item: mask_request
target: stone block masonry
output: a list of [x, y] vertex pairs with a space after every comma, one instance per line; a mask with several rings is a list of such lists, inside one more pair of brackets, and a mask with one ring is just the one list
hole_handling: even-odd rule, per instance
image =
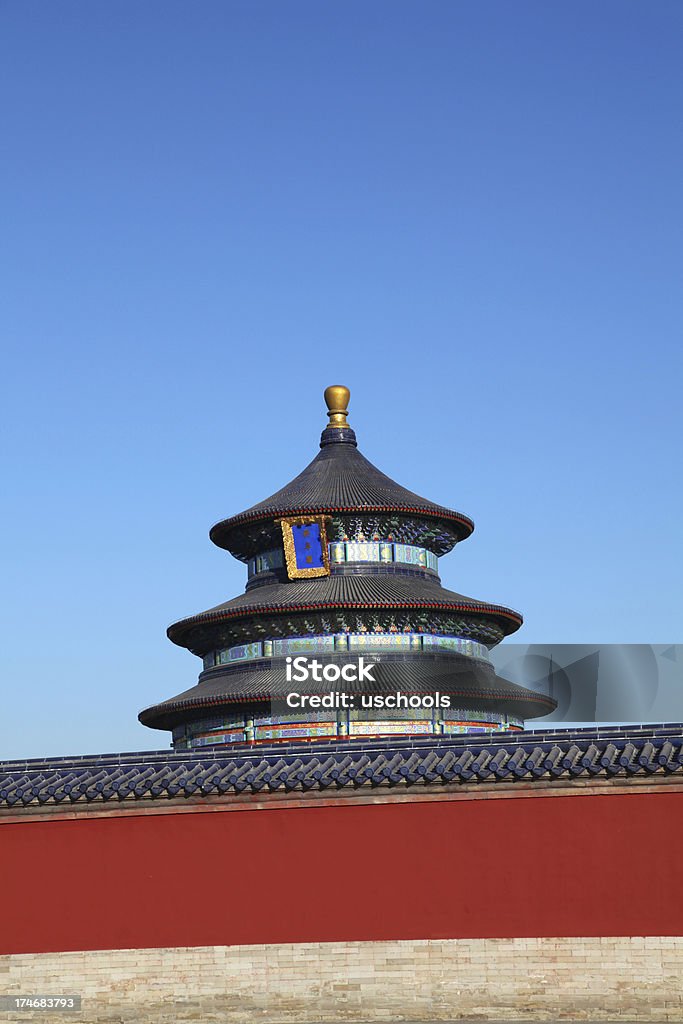
[[326, 1022], [451, 1021], [466, 1018], [493, 1020], [586, 1020], [683, 1021], [683, 936], [410, 940], [367, 942], [314, 942], [283, 944], [166, 948], [8, 955], [0, 957], [0, 992], [15, 995], [82, 995], [82, 1011], [67, 1014], [3, 1013], [0, 1019], [101, 1024], [209, 1022], [278, 1024]]

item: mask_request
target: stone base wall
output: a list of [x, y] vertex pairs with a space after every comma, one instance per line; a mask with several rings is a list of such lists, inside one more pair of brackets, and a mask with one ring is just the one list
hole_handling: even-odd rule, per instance
[[23, 954], [0, 956], [0, 993], [14, 995], [82, 995], [82, 1011], [69, 1014], [0, 1012], [0, 1020], [36, 1020], [56, 1022], [172, 1024], [219, 1021], [227, 1024], [313, 1022], [451, 1021], [466, 1018], [510, 1020], [584, 1020], [683, 1021], [683, 937], [592, 938], [545, 938], [421, 940], [378, 942], [340, 942]]

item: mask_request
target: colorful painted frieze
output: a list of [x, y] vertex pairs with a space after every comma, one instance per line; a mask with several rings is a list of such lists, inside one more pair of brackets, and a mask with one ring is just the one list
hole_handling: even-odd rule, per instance
[[331, 653], [334, 649], [334, 636], [324, 636], [297, 637], [273, 640], [273, 654], [277, 657], [283, 657], [288, 655], [312, 653]]
[[380, 552], [380, 561], [384, 563], [389, 563], [394, 560], [393, 549], [393, 545], [388, 542], [381, 542], [379, 546]]
[[349, 735], [376, 735], [381, 733], [398, 734], [430, 734], [434, 732], [434, 727], [431, 720], [394, 720], [356, 721], [351, 720], [349, 724]]
[[466, 656], [489, 661], [489, 650], [481, 643], [461, 637], [445, 636], [428, 633], [412, 633], [366, 632], [362, 633], [342, 633], [258, 641], [207, 654], [203, 660], [204, 669], [219, 665], [226, 665], [266, 657], [281, 657], [298, 654], [328, 654], [334, 651], [360, 650], [401, 651], [426, 649], [451, 651]]
[[336, 722], [329, 721], [325, 723], [293, 723], [281, 726], [274, 725], [269, 727], [256, 727], [256, 740], [273, 740], [294, 738], [325, 737], [335, 736], [337, 732]]
[[342, 564], [346, 559], [344, 542], [336, 541], [329, 544], [329, 552], [330, 562], [333, 564]]
[[346, 548], [346, 561], [351, 562], [380, 562], [379, 542], [347, 542], [345, 546]]
[[[413, 545], [386, 541], [360, 541], [333, 541], [328, 544], [329, 565], [339, 565], [346, 562], [359, 563], [379, 563], [383, 564], [398, 563], [417, 566], [438, 572], [438, 558], [434, 553], [424, 548]], [[247, 561], [249, 578], [259, 573], [285, 567], [285, 557], [283, 549], [274, 549], [260, 554]]]
[[190, 738], [188, 742], [190, 747], [199, 747], [227, 743], [240, 743], [245, 741], [245, 733], [243, 728], [227, 730], [222, 732], [212, 732], [205, 735], [197, 735]]
[[244, 661], [251, 660], [262, 657], [263, 652], [261, 642], [253, 642], [234, 647], [220, 653], [220, 664], [227, 664]]

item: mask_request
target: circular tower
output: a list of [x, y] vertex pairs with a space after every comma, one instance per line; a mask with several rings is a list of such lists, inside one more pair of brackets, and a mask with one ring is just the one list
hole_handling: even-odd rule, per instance
[[172, 731], [175, 749], [233, 745], [412, 734], [441, 734], [523, 729], [524, 720], [548, 714], [556, 705], [552, 699], [495, 676], [488, 651], [523, 623], [520, 613], [443, 589], [438, 573], [438, 560], [474, 531], [470, 518], [418, 496], [387, 477], [359, 452], [355, 433], [347, 422], [349, 389], [335, 384], [324, 392], [330, 422], [321, 435], [319, 454], [294, 480], [261, 502], [211, 528], [210, 540], [247, 565], [246, 592], [216, 607], [171, 625], [168, 637], [204, 660], [196, 686], [139, 713], [140, 722], [152, 728]]

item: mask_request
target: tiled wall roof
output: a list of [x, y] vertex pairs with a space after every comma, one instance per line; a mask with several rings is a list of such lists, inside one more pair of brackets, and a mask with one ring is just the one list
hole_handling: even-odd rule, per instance
[[465, 784], [601, 777], [667, 775], [683, 772], [683, 724], [548, 730], [476, 737], [416, 737], [232, 749], [221, 748], [198, 756], [196, 751], [179, 753], [162, 751], [65, 757], [0, 763], [0, 809], [129, 800], [158, 799], [247, 792], [333, 790], [344, 787], [370, 789], [380, 786], [458, 783]]

